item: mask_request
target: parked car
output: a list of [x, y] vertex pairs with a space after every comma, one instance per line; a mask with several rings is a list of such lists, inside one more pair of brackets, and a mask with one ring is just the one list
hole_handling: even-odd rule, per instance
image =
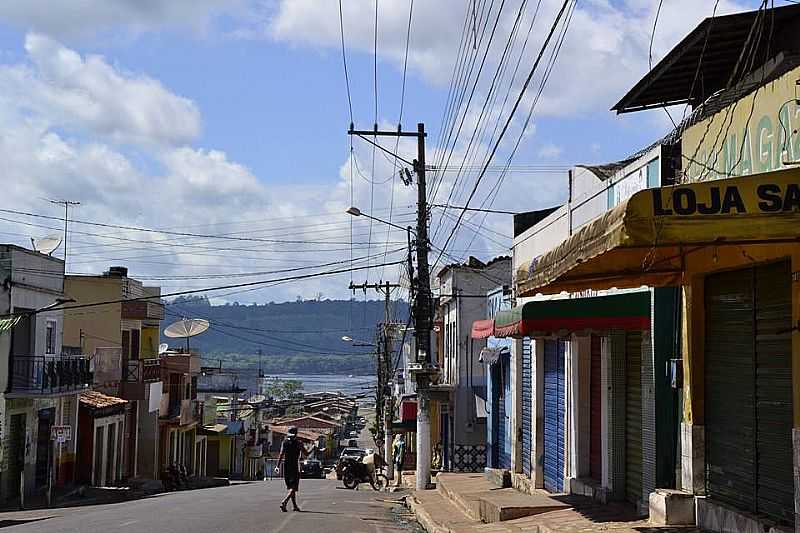
[[300, 473], [302, 478], [311, 478], [324, 479], [325, 475], [323, 467], [321, 461], [313, 459], [307, 459], [301, 462], [301, 471]]
[[355, 447], [348, 447], [343, 449], [337, 462], [335, 468], [337, 480], [341, 480], [345, 464], [347, 463], [349, 459], [355, 459], [359, 461], [368, 453], [364, 449]]
[[357, 438], [358, 436], [358, 432], [354, 431], [352, 431], [349, 433], [349, 437], [352, 438]]

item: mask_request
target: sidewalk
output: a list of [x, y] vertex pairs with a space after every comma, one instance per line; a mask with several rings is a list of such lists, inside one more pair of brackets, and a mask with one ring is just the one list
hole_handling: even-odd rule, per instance
[[552, 533], [611, 531], [615, 533], [698, 533], [702, 531], [694, 527], [656, 526], [635, 515], [629, 506], [619, 503], [601, 504], [583, 496], [561, 495], [552, 495], [544, 491], [537, 491], [531, 496], [512, 489], [501, 489], [492, 484], [481, 474], [460, 474], [442, 473], [437, 476], [437, 490], [415, 491], [407, 497], [406, 502], [424, 529], [430, 533], [470, 533], [474, 532], [497, 533], [513, 532]]

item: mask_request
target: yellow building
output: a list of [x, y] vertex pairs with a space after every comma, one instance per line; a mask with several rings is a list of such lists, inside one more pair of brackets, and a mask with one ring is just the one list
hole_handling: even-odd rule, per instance
[[683, 420], [681, 435], [681, 489], [697, 497], [697, 521], [713, 530], [723, 522], [743, 523], [749, 515], [768, 522], [793, 523], [800, 480], [792, 474], [800, 456], [800, 345], [800, 263], [800, 168], [746, 176], [644, 190], [575, 233], [558, 247], [517, 270], [517, 288], [523, 294], [646, 286], [680, 286], [682, 290], [682, 347], [676, 357], [682, 361]]
[[[161, 321], [164, 316], [164, 305], [159, 301], [160, 287], [146, 287], [139, 281], [128, 277], [125, 267], [112, 267], [104, 275], [88, 276], [66, 276], [64, 290], [67, 295], [76, 301], [73, 305], [90, 304], [98, 302], [118, 302], [64, 312], [64, 347], [92, 357], [96, 390], [128, 400], [124, 454], [121, 460], [123, 477], [158, 477], [158, 419], [161, 400], [161, 372], [158, 351]], [[132, 299], [127, 302], [119, 302], [124, 299]]]

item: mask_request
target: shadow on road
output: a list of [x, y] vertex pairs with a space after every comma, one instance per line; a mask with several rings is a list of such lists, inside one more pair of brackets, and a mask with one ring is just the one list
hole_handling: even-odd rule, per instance
[[40, 518], [25, 519], [9, 520], [4, 520], [0, 519], [0, 528], [15, 526], [31, 523], [47, 520], [52, 517], [42, 517]]

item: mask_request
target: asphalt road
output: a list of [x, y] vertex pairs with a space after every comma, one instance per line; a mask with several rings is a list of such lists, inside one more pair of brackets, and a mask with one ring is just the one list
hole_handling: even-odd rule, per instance
[[168, 533], [269, 532], [392, 533], [414, 531], [421, 531], [398, 501], [404, 493], [378, 493], [366, 486], [361, 490], [349, 490], [342, 488], [341, 482], [329, 480], [302, 480], [298, 501], [302, 511], [283, 513], [278, 506], [286, 491], [281, 479], [268, 481], [236, 484], [228, 487], [167, 493], [144, 499], [117, 504], [19, 513], [0, 513], [0, 526], [11, 532], [49, 533], [72, 532], [98, 533], [119, 532], [142, 533]]

